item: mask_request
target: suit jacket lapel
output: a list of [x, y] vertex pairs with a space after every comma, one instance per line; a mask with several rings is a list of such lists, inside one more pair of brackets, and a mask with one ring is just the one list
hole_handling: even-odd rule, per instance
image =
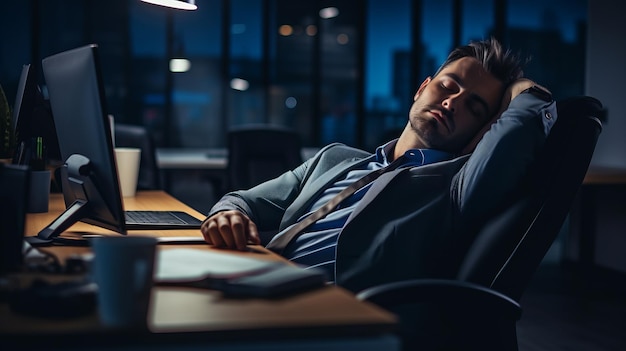
[[455, 174], [466, 161], [469, 155], [465, 155], [454, 159], [416, 167], [402, 168], [391, 171], [382, 175], [376, 180], [375, 180], [370, 188], [366, 193], [357, 206], [347, 219], [346, 224], [348, 223], [361, 213], [361, 211], [373, 201], [397, 176], [403, 172], [411, 172], [412, 177], [421, 175], [425, 176], [436, 175], [447, 175], [451, 177], [454, 172]]

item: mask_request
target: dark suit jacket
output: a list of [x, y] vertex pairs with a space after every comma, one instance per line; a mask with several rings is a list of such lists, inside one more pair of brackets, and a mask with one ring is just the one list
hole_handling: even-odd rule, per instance
[[[356, 292], [381, 283], [414, 278], [453, 277], [463, 254], [473, 239], [474, 229], [513, 191], [542, 145], [557, 116], [555, 102], [547, 103], [529, 94], [522, 94], [514, 99], [507, 110], [485, 135], [472, 154], [419, 167], [405, 168], [386, 173], [376, 180], [348, 219], [339, 236], [336, 251], [335, 283]], [[295, 222], [325, 188], [346, 175], [348, 170], [362, 164], [371, 153], [336, 143], [324, 147], [313, 157], [295, 169], [250, 189], [228, 193], [211, 209], [210, 215], [219, 211], [237, 209], [247, 214], [261, 230], [282, 230]]]

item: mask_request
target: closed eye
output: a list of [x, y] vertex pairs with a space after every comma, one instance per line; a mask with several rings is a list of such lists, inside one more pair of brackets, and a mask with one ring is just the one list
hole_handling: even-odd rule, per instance
[[441, 87], [445, 90], [451, 92], [455, 92], [458, 90], [457, 85], [454, 81], [450, 80], [443, 80], [440, 84]]
[[444, 89], [448, 91], [455, 92], [459, 91], [460, 87], [463, 86], [462, 81], [456, 74], [452, 73], [448, 73], [441, 76], [440, 77], [440, 86]]

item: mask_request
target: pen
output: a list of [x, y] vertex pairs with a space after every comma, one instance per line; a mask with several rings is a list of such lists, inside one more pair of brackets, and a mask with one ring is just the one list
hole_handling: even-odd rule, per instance
[[32, 169], [36, 171], [40, 171], [45, 169], [44, 155], [44, 151], [43, 138], [40, 136], [34, 140], [34, 151], [33, 160], [31, 160], [31, 165]]
[[42, 160], [43, 158], [43, 146], [42, 137], [37, 137], [36, 144], [37, 144], [36, 151], [37, 152], [36, 157], [37, 160]]

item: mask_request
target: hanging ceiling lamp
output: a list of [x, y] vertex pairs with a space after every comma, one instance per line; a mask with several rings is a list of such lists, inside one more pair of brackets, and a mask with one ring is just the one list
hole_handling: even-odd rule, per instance
[[195, 4], [195, 0], [140, 0], [147, 3], [159, 5], [172, 8], [186, 10], [197, 10], [197, 5]]

